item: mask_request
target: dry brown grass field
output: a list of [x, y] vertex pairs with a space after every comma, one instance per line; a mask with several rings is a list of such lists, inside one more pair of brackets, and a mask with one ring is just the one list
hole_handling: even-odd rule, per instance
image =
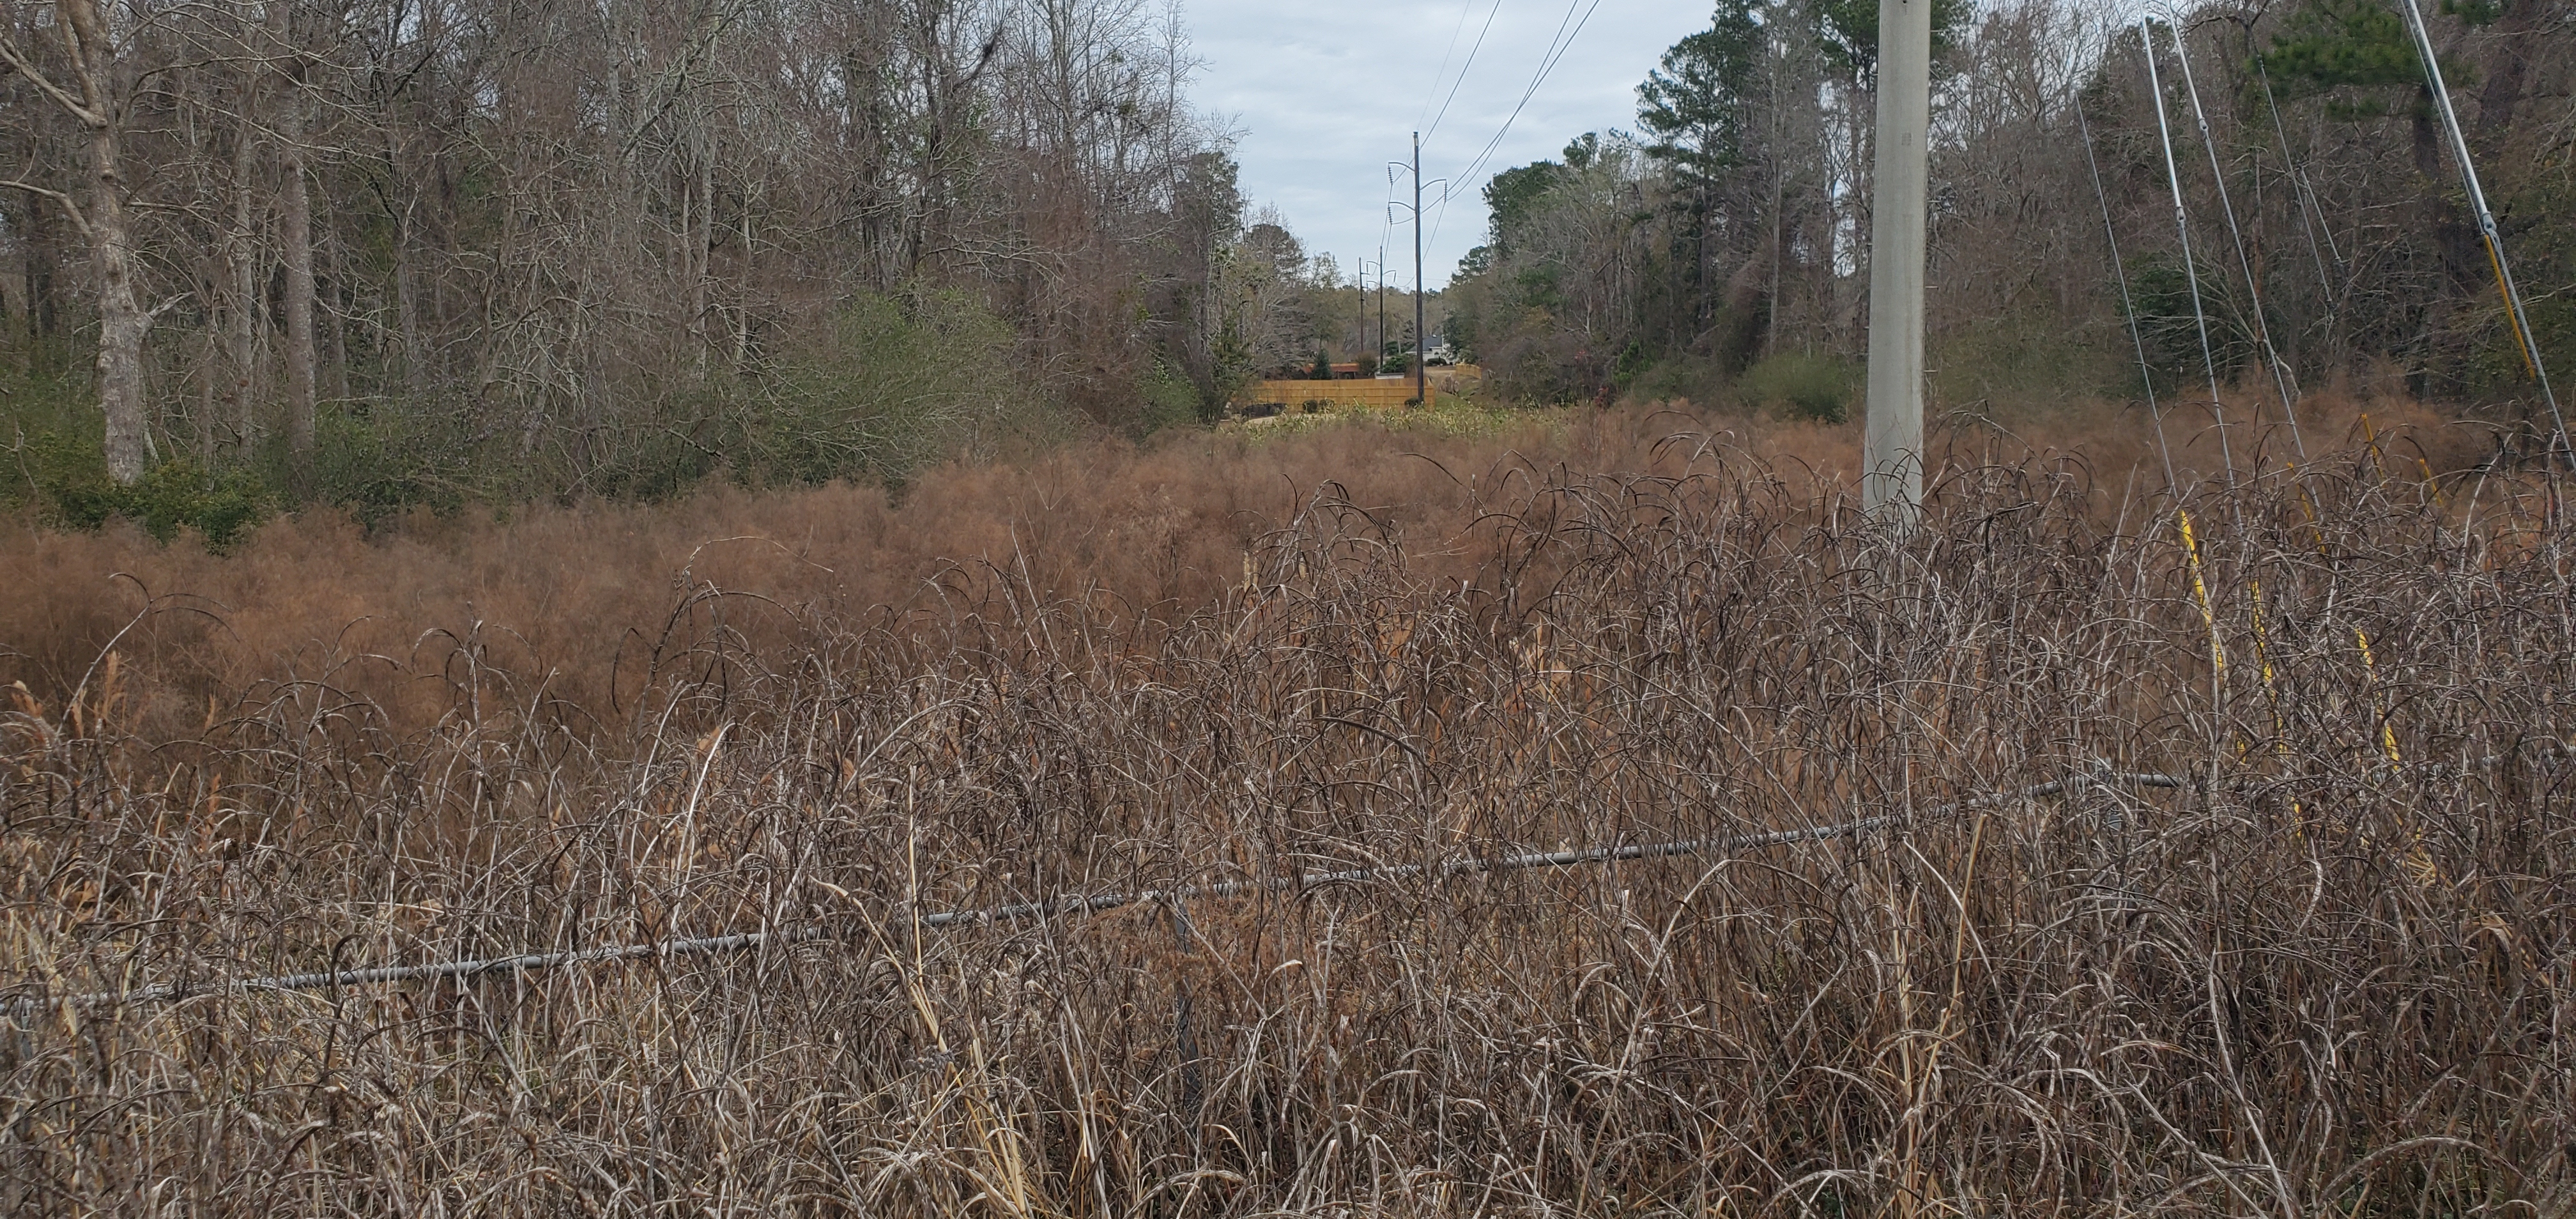
[[[2309, 419], [2306, 463], [2239, 437], [2243, 485], [2168, 487], [2141, 428], [1951, 427], [1922, 529], [1898, 539], [1865, 526], [1843, 492], [1852, 435], [1646, 411], [1466, 435], [1374, 426], [1080, 449], [926, 475], [897, 499], [855, 488], [408, 523], [375, 538], [322, 518], [272, 522], [236, 554], [8, 525], [0, 626], [0, 967], [0, 1211], [10, 1214], [1325, 1215], [2568, 1215], [2576, 1205], [2576, 847], [2565, 745], [2576, 726], [2576, 535], [2545, 477], [2470, 470], [2480, 443], [2384, 402]], [[233, 985], [267, 975], [792, 928], [813, 936], [744, 952], [296, 992]], [[1869, 819], [1873, 831], [1597, 866], [1462, 873], [1437, 866], [1531, 851], [1758, 833]], [[1235, 880], [1248, 895], [934, 929], [930, 912]], [[1319, 870], [1434, 864], [1375, 883], [1281, 884]], [[2170, 789], [2070, 782], [2108, 770], [2174, 775]], [[2180, 500], [2205, 546], [2196, 570], [2177, 535]]]

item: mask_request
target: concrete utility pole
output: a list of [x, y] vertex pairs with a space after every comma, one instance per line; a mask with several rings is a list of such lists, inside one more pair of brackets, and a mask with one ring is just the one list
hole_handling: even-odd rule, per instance
[[1427, 334], [1424, 321], [1423, 235], [1422, 188], [1419, 160], [1420, 132], [1413, 133], [1411, 171], [1413, 180], [1414, 256], [1415, 268], [1413, 350], [1413, 365], [1416, 384], [1415, 402], [1428, 405], [1425, 343]]
[[1880, 0], [1875, 167], [1871, 248], [1870, 318], [1863, 482], [1864, 506], [1872, 515], [1902, 528], [1911, 528], [1919, 512], [1923, 473], [1924, 283], [1928, 188], [1927, 134], [1932, 0]]

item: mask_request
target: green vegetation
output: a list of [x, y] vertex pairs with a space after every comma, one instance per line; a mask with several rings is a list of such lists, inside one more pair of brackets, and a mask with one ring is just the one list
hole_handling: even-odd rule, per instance
[[[27, 507], [63, 528], [96, 528], [114, 519], [131, 520], [166, 541], [189, 528], [220, 550], [275, 511], [308, 505], [333, 505], [370, 526], [415, 509], [452, 513], [471, 505], [591, 497], [652, 501], [677, 497], [712, 479], [749, 487], [812, 485], [838, 480], [898, 485], [927, 464], [1064, 438], [1074, 425], [1012, 374], [1015, 332], [1001, 320], [953, 292], [861, 297], [757, 368], [670, 380], [639, 377], [610, 387], [610, 395], [640, 403], [590, 427], [503, 427], [510, 416], [485, 408], [434, 410], [368, 398], [327, 404], [317, 412], [315, 447], [292, 455], [275, 436], [209, 455], [170, 436], [156, 441], [163, 453], [141, 482], [121, 488], [107, 478], [91, 381], [66, 352], [19, 350], [0, 362], [0, 429], [10, 436], [15, 467], [2, 503]], [[1185, 377], [1159, 365], [1141, 388], [1145, 430], [1196, 421], [1200, 395]], [[519, 402], [524, 410], [557, 410], [561, 402]]]
[[95, 529], [113, 519], [128, 519], [165, 543], [192, 529], [211, 550], [226, 550], [275, 509], [277, 498], [254, 469], [211, 470], [193, 456], [165, 456], [132, 485], [119, 486], [108, 477], [100, 441], [102, 427], [90, 394], [90, 378], [74, 369], [66, 351], [36, 348], [22, 341], [0, 367], [0, 416], [9, 439], [11, 468], [0, 505], [33, 510], [43, 519], [64, 528]]
[[1848, 418], [1861, 382], [1861, 368], [1853, 361], [1821, 353], [1799, 351], [1784, 353], [1768, 358], [1747, 369], [1738, 384], [1740, 392], [1747, 400], [1791, 417], [1820, 422], [1842, 422]]

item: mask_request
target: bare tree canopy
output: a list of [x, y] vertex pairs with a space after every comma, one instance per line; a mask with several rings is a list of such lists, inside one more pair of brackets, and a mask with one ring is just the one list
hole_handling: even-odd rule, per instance
[[[474, 497], [665, 495], [719, 472], [747, 482], [902, 478], [921, 462], [1092, 425], [1135, 431], [1210, 418], [1254, 376], [1375, 365], [1411, 347], [1409, 299], [1388, 315], [1329, 258], [1308, 258], [1283, 216], [1245, 214], [1227, 133], [1191, 107], [1193, 60], [1178, 9], [1134, 0], [528, 0], [360, 0], [178, 5], [159, 0], [0, 0], [0, 303], [20, 464], [60, 502], [102, 505], [157, 476], [190, 497], [240, 486], [383, 512]], [[2017, 1], [1939, 8], [1931, 300], [1935, 409], [2109, 398], [2277, 365], [2286, 386], [2366, 377], [2508, 422], [2533, 416], [2536, 400], [2403, 24], [2382, 0], [2200, 7], [2150, 40], [2158, 57], [2190, 53], [2192, 98], [2172, 62], [2153, 93], [2140, 28], [2080, 7]], [[1594, 132], [1485, 186], [1493, 227], [1439, 302], [1431, 330], [1491, 370], [1491, 393], [1540, 403], [1724, 395], [1830, 418], [1847, 410], [1865, 327], [1874, 8], [1841, 0], [1730, 0], [1643, 75], [1637, 133]], [[2567, 26], [2534, 0], [2448, 5], [2432, 22], [2546, 355], [2576, 364], [2576, 230], [2567, 170], [2576, 139]], [[2176, 236], [2157, 139], [2157, 105], [2172, 122], [2192, 236]]]
[[407, 499], [468, 485], [520, 493], [651, 492], [725, 466], [791, 476], [888, 474], [899, 455], [982, 444], [1065, 413], [1138, 426], [1157, 378], [1185, 383], [1192, 414], [1224, 393], [1203, 326], [1221, 312], [1206, 296], [1241, 222], [1226, 136], [1190, 108], [1191, 54], [1176, 11], [1131, 0], [616, 0], [603, 4], [404, 0], [179, 6], [148, 0], [6, 0], [0, 11], [0, 148], [16, 188], [0, 200], [13, 351], [72, 367], [94, 349], [108, 476], [130, 484], [157, 458], [286, 470], [312, 494]]

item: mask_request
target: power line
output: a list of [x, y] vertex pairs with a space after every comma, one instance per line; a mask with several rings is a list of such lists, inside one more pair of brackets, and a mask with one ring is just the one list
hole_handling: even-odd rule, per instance
[[1426, 93], [1424, 105], [1417, 117], [1417, 127], [1431, 116], [1433, 98], [1437, 96], [1439, 81], [1445, 77], [1447, 66], [1454, 54], [1456, 44], [1463, 31], [1464, 24], [1471, 10], [1470, 4], [1461, 2], [1458, 19], [1450, 41], [1445, 48], [1443, 58], [1434, 75], [1431, 89]]
[[1451, 186], [1443, 192], [1443, 201], [1473, 179], [1490, 160], [1526, 106], [1570, 48], [1602, 1], [1593, 0], [1589, 8], [1585, 8], [1580, 20], [1575, 19], [1575, 9], [1582, 6], [1583, 0], [1572, 0], [1554, 38], [1539, 67], [1510, 114], [1495, 134], [1466, 168], [1454, 176]]
[[[1434, 117], [1425, 132], [1425, 138], [1435, 135], [1449, 107], [1470, 71], [1498, 12], [1502, 0], [1495, 0], [1466, 61], [1462, 64], [1459, 76], [1452, 82], [1448, 95], [1443, 99], [1438, 115]], [[1468, 9], [1462, 5], [1461, 16], [1461, 29]], [[1452, 50], [1454, 50], [1455, 36], [1453, 32]], [[1446, 55], [1442, 65], [1445, 72]], [[1435, 76], [1435, 89], [1439, 79]]]
[[[1444, 187], [1435, 203], [1431, 237], [1435, 241], [1445, 221], [1446, 204], [1481, 171], [1515, 123], [1519, 115], [1572, 45], [1599, 6], [1600, 0], [1594, 0], [1578, 22], [1574, 17], [1574, 10], [1582, 0], [1573, 0], [1548, 49], [1542, 56], [1541, 65], [1510, 115], [1476, 157]], [[1572, 32], [1567, 32], [1567, 23], [1572, 21]], [[1452, 85], [1453, 98], [1458, 86]], [[1444, 102], [1442, 113], [1444, 117], [1447, 106]], [[1488, 27], [1493, 18], [1489, 12]], [[1466, 71], [1462, 68], [1461, 83]]]

